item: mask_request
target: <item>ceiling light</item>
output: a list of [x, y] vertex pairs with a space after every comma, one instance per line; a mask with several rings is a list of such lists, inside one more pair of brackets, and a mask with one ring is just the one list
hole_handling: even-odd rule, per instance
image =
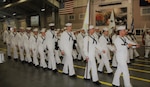
[[45, 8], [42, 8], [41, 11], [45, 11]]
[[3, 0], [3, 2], [6, 2], [6, 0]]
[[14, 17], [16, 14], [17, 13], [13, 13]]
[[21, 0], [16, 3], [22, 3], [28, 0]]
[[3, 16], [3, 18], [6, 18], [6, 16]]
[[8, 4], [3, 7], [6, 8], [12, 6], [12, 4]]

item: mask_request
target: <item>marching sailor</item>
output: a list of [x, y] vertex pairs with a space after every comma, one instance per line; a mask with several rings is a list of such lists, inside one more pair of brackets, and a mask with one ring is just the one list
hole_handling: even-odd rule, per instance
[[56, 38], [54, 28], [55, 30], [55, 24], [53, 23], [51, 23], [49, 24], [50, 28], [51, 29], [47, 30], [46, 35], [45, 42], [46, 40], [46, 46], [48, 50], [48, 69], [51, 69], [56, 72], [57, 71], [56, 66], [56, 62], [54, 54], [55, 56], [54, 52], [55, 54], [55, 46]]
[[72, 53], [73, 49], [73, 43], [75, 38], [72, 32], [71, 33], [72, 29], [72, 23], [66, 23], [66, 28], [67, 30], [62, 33], [61, 36], [60, 41], [60, 45], [61, 53], [64, 57], [65, 58], [63, 64], [64, 62], [63, 73], [65, 74], [69, 74], [69, 76], [74, 77], [76, 77], [74, 68], [73, 63]]

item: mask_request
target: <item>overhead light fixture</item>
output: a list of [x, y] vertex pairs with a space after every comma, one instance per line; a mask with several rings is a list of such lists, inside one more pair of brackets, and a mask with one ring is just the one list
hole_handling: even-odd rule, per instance
[[12, 6], [12, 4], [8, 4], [4, 6], [4, 8], [8, 8], [8, 7]]
[[26, 0], [20, 0], [16, 3], [22, 3], [28, 1]]
[[3, 2], [6, 2], [6, 0], [3, 0]]
[[17, 15], [15, 14], [17, 13], [13, 13], [13, 16]]
[[42, 8], [41, 11], [45, 11], [45, 8]]
[[[3, 7], [3, 8], [7, 8], [12, 6], [13, 5], [22, 3], [28, 1], [26, 0], [20, 0], [17, 2], [8, 4]], [[3, 0], [5, 1], [7, 0]]]

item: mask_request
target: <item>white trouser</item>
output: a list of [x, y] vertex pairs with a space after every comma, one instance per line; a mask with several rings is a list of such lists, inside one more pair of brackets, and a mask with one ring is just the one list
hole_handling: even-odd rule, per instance
[[45, 54], [43, 50], [41, 50], [39, 51], [40, 59], [40, 67], [46, 68], [47, 66], [45, 59]]
[[139, 57], [139, 54], [136, 49], [133, 49], [133, 50], [135, 57]]
[[73, 59], [77, 59], [77, 53], [76, 49], [73, 49], [72, 53]]
[[57, 64], [60, 64], [61, 62], [59, 55], [59, 50], [55, 50], [55, 59]]
[[114, 67], [117, 67], [117, 62], [116, 57], [116, 53], [114, 52], [112, 63], [113, 68]]
[[7, 44], [7, 56], [11, 56], [11, 48], [10, 44]]
[[150, 47], [146, 47], [148, 48], [145, 48], [145, 58], [149, 58], [148, 57], [150, 51]]
[[30, 51], [30, 49], [29, 48], [25, 48], [25, 54], [26, 52], [25, 56], [26, 54], [25, 61], [27, 61], [28, 63], [32, 62]]
[[91, 78], [90, 73], [91, 70], [92, 80], [94, 82], [98, 81], [98, 76], [96, 64], [95, 58], [94, 56], [92, 60], [89, 59], [88, 63], [86, 65], [84, 76], [84, 78], [89, 79]]
[[98, 71], [103, 71], [103, 69], [104, 65], [105, 65], [107, 72], [107, 73], [111, 73], [113, 71], [110, 67], [110, 65], [108, 57], [106, 53], [101, 53], [101, 56], [102, 58], [98, 68]]
[[39, 62], [37, 57], [38, 53], [36, 49], [31, 51], [33, 52], [33, 63], [35, 66], [39, 65]]
[[119, 62], [118, 60], [118, 64], [116, 72], [115, 72], [112, 84], [117, 85], [115, 86], [120, 86], [120, 78], [122, 72], [123, 74], [123, 78], [125, 86], [126, 87], [132, 87], [130, 82], [129, 73], [128, 67], [126, 61]]
[[96, 50], [95, 56], [98, 64], [101, 62], [98, 50]]
[[54, 70], [56, 69], [56, 63], [54, 55], [54, 49], [49, 49], [48, 52], [48, 68]]
[[23, 47], [19, 47], [20, 60], [23, 61], [24, 61], [24, 48]]
[[133, 59], [133, 48], [129, 48], [129, 59]]
[[128, 54], [127, 59], [127, 63], [130, 63], [130, 58], [129, 53], [130, 55], [129, 50], [128, 48], [128, 52], [127, 56]]
[[81, 56], [84, 60], [85, 58], [85, 56], [82, 48], [81, 50], [80, 48], [78, 56], [78, 60], [81, 60]]
[[14, 59], [18, 59], [18, 51], [16, 46], [13, 46], [13, 55]]
[[75, 74], [74, 66], [73, 65], [73, 61], [72, 54], [70, 53], [65, 53], [64, 58], [65, 58], [64, 63], [63, 72], [67, 74], [68, 74], [68, 69], [69, 71], [69, 76], [71, 76]]

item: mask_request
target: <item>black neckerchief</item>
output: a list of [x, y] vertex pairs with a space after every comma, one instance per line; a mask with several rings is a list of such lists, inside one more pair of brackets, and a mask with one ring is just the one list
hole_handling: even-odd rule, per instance
[[125, 43], [121, 45], [127, 45], [129, 43], [127, 43], [125, 38], [121, 37], [119, 38]]
[[69, 36], [69, 42], [71, 38], [73, 41], [73, 38], [70, 31], [70, 34], [67, 32]]
[[23, 34], [24, 33], [20, 33], [21, 37]]
[[104, 36], [107, 42], [107, 44], [111, 44], [111, 42], [109, 37], [106, 37]]
[[81, 32], [81, 34], [84, 39], [84, 36]]
[[55, 35], [52, 31], [52, 30], [49, 31], [52, 33], [54, 39]]
[[41, 37], [43, 41], [42, 40], [42, 45], [44, 43], [45, 39], [43, 36]]
[[30, 39], [30, 35], [28, 34], [27, 33], [28, 41]]
[[94, 37], [93, 37], [89, 35], [89, 38], [90, 36], [93, 40], [93, 45], [95, 41], [96, 45], [97, 43], [97, 42]]
[[34, 34], [34, 37], [37, 43], [37, 39], [38, 39]]
[[16, 37], [17, 33], [14, 32], [13, 35], [14, 33], [14, 37]]

